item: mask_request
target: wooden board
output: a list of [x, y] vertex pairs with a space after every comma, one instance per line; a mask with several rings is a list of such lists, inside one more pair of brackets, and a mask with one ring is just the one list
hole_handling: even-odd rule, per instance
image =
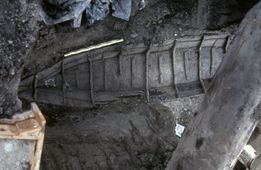
[[161, 44], [150, 44], [150, 46], [146, 46], [142, 43], [133, 45], [128, 45], [121, 48], [117, 45], [109, 47], [80, 54], [65, 58], [61, 61], [51, 67], [23, 80], [20, 85], [19, 96], [26, 99], [46, 103], [61, 105], [87, 107], [92, 107], [97, 104], [101, 104], [118, 99], [118, 98], [138, 95], [144, 95], [149, 100], [151, 90], [159, 90], [163, 87], [172, 87], [175, 92], [177, 97], [196, 95], [203, 92], [208, 88], [205, 80], [211, 80], [223, 59], [229, 37], [228, 35], [221, 33], [222, 34], [185, 37], [166, 41]]
[[[17, 163], [22, 162], [28, 162], [29, 166], [30, 166], [30, 170], [39, 170], [42, 151], [45, 131], [45, 127], [46, 121], [36, 104], [32, 103], [30, 111], [22, 112], [24, 113], [14, 115], [13, 119], [0, 119], [0, 143], [5, 146], [1, 148], [1, 154], [5, 154], [5, 151], [9, 155], [11, 159], [6, 159], [7, 162], [1, 164], [0, 169], [3, 168], [5, 169], [12, 168], [8, 165], [12, 166]], [[18, 155], [22, 154], [26, 155], [29, 154], [28, 157], [20, 158], [24, 160], [17, 160]], [[8, 150], [4, 150], [6, 146], [10, 146]], [[16, 160], [16, 162], [8, 162], [8, 161]], [[27, 146], [27, 150], [25, 150], [24, 146]], [[14, 143], [16, 147], [14, 149]], [[21, 153], [23, 152], [27, 152], [29, 153]], [[30, 145], [27, 144], [30, 143]]]

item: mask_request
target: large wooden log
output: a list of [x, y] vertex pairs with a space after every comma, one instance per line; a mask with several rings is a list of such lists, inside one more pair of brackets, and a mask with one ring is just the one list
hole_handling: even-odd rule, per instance
[[261, 1], [248, 13], [242, 22], [224, 61], [216, 74], [212, 83], [206, 95], [200, 110], [188, 127], [185, 134], [174, 153], [166, 169], [171, 170], [225, 170], [232, 169], [245, 144], [246, 144], [255, 126], [257, 121], [254, 114], [256, 108], [260, 101], [261, 95]]

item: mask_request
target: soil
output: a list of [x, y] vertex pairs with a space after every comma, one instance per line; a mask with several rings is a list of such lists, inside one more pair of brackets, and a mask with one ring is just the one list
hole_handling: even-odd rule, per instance
[[[203, 1], [187, 0], [183, 1], [179, 0], [163, 0], [165, 1], [154, 0], [146, 1], [146, 6], [143, 10], [139, 11], [138, 6], [139, 0], [133, 1], [133, 8], [132, 15], [129, 22], [119, 20], [110, 16], [103, 21], [97, 22], [88, 29], [86, 22], [82, 22], [82, 26], [78, 29], [72, 29], [68, 23], [65, 23], [50, 27], [43, 25], [39, 27], [37, 25], [39, 9], [36, 2], [23, 0], [18, 2], [14, 1], [6, 2], [1, 2], [0, 12], [1, 16], [0, 18], [1, 28], [0, 32], [1, 36], [0, 51], [1, 58], [0, 79], [0, 117], [10, 117], [21, 110], [21, 103], [17, 96], [17, 90], [21, 75], [22, 68], [26, 62], [23, 77], [34, 74], [40, 70], [47, 67], [61, 59], [63, 53], [81, 47], [119, 37], [123, 37], [126, 44], [146, 40], [159, 42], [163, 40], [177, 36], [198, 34], [202, 33], [202, 29], [217, 29], [226, 27], [241, 20], [245, 13], [251, 6], [257, 2], [256, 0], [247, 1], [243, 0], [233, 1]], [[195, 17], [198, 11], [203, 11], [205, 5], [211, 11], [206, 13], [206, 17], [204, 23], [211, 23], [206, 26], [195, 24], [195, 21], [200, 19]], [[37, 42], [33, 45], [35, 39], [38, 32], [38, 28], [42, 28], [37, 38]], [[32, 47], [33, 49], [28, 58], [25, 58]], [[198, 8], [201, 2], [203, 8]]]
[[[166, 99], [161, 98], [155, 99], [149, 104], [139, 99], [124, 99], [97, 109], [89, 110], [53, 106], [49, 105], [40, 105], [41, 110], [46, 114], [47, 120], [46, 139], [43, 153], [42, 166], [42, 170], [63, 169], [116, 169], [152, 169], [156, 170], [165, 169], [166, 165], [177, 145], [179, 138], [175, 136], [175, 124], [178, 123], [186, 127], [188, 123], [196, 114], [202, 100], [203, 95], [194, 97], [177, 99], [171, 98]], [[122, 21], [109, 16], [104, 20], [96, 23], [89, 28], [84, 21], [79, 29], [72, 29], [69, 23], [65, 23], [49, 27], [43, 26], [40, 31], [39, 36], [27, 61], [23, 76], [26, 77], [52, 65], [60, 60], [66, 52], [113, 39], [118, 38], [124, 38], [124, 44], [131, 44], [143, 41], [159, 42], [176, 37], [180, 37], [186, 35], [196, 35], [203, 34], [208, 28], [213, 31], [222, 29], [224, 31], [234, 33], [237, 27], [238, 22], [243, 18], [245, 12], [240, 12], [239, 7], [236, 3], [229, 6], [238, 12], [221, 13], [230, 5], [230, 1], [222, 2], [226, 5], [216, 7], [212, 1], [212, 11], [206, 19], [206, 25], [199, 25], [194, 21], [197, 10], [191, 8], [196, 5], [194, 1], [171, 1], [151, 1], [147, 2], [147, 7], [141, 11], [137, 10], [133, 14], [129, 22]], [[214, 22], [210, 22], [210, 17]]]
[[[46, 135], [42, 160], [42, 170], [47, 170], [60, 169], [65, 170], [76, 169], [111, 169], [115, 170], [119, 169], [134, 170], [134, 169], [145, 170], [149, 169], [160, 170], [165, 168], [180, 138], [175, 135], [175, 125], [178, 123], [186, 127], [195, 111], [197, 110], [203, 96], [191, 98], [159, 100], [155, 99], [149, 103], [137, 98], [124, 99], [92, 110], [60, 107], [49, 105], [40, 104], [39, 106], [42, 112], [46, 113], [47, 122]], [[171, 108], [166, 106], [174, 106]]]
[[[0, 63], [0, 118], [8, 117], [21, 111], [21, 103], [17, 96], [17, 91], [22, 69], [25, 63], [25, 68], [22, 76], [26, 77], [50, 66], [60, 60], [65, 52], [116, 38], [124, 38], [126, 44], [136, 43], [142, 41], [152, 41], [159, 42], [179, 36], [201, 34], [207, 29], [216, 30], [222, 29], [233, 33], [245, 13], [256, 1], [233, 0], [217, 2], [202, 0], [203, 4], [208, 2], [211, 12], [206, 14], [206, 25], [199, 25], [195, 22], [197, 9], [193, 8], [197, 5], [194, 0], [168, 0], [164, 1], [158, 0], [146, 1], [147, 7], [141, 11], [135, 9], [129, 22], [119, 20], [109, 16], [105, 20], [97, 22], [89, 28], [84, 21], [79, 29], [72, 29], [69, 23], [65, 23], [49, 27], [42, 24], [35, 44], [33, 44], [38, 31], [37, 20], [37, 5], [30, 1], [0, 1], [0, 22], [1, 26], [0, 33]], [[42, 170], [91, 169], [164, 169], [174, 150], [179, 140], [175, 135], [174, 128], [176, 123], [186, 126], [197, 112], [203, 96], [198, 97], [153, 101], [149, 104], [139, 99], [125, 99], [97, 109], [87, 110], [46, 105], [39, 105], [47, 119], [46, 137], [42, 162]], [[260, 137], [253, 139], [253, 146], [261, 142], [254, 142]], [[250, 2], [242, 8], [241, 3]]]
[[1, 27], [0, 32], [0, 72], [0, 118], [7, 117], [11, 117], [15, 113], [21, 111], [21, 103], [17, 95], [18, 87], [23, 66], [25, 58], [29, 51], [32, 44], [36, 37], [37, 29], [36, 22], [37, 24], [37, 6], [36, 2], [28, 2], [24, 0], [20, 1], [0, 1], [0, 23]]
[[[59, 170], [82, 169], [90, 170], [95, 169], [108, 169], [119, 170], [123, 169], [130, 170], [146, 170], [150, 169], [157, 170], [165, 169], [168, 162], [180, 139], [175, 134], [175, 125], [180, 124], [186, 128], [189, 122], [192, 121], [200, 106], [204, 95], [199, 96], [162, 100], [154, 99], [149, 104], [138, 98], [125, 99], [107, 105], [101, 108], [91, 109], [92, 110], [60, 107], [42, 104], [39, 105], [42, 111], [46, 114], [47, 122], [46, 135], [41, 166], [41, 170], [51, 170], [55, 169]], [[260, 123], [252, 135], [250, 143], [256, 150], [258, 155], [261, 153], [260, 143], [261, 141]], [[239, 162], [234, 170], [246, 170]]]
[[95, 169], [132, 170], [136, 169], [141, 170], [145, 170], [149, 169], [160, 170], [165, 168], [176, 146], [178, 139], [175, 135], [175, 117], [169, 109], [158, 102], [146, 103], [139, 99], [124, 99], [98, 109], [90, 110], [84, 110], [64, 108], [40, 106], [43, 112], [48, 113], [47, 118], [47, 125], [45, 142], [42, 161], [42, 170], [49, 170], [58, 169], [66, 170]]
[[[195, 22], [198, 10], [197, 3], [192, 0], [181, 1], [179, 0], [165, 0], [161, 1], [155, 0], [150, 1], [146, 1], [147, 6], [142, 10], [138, 10], [135, 8], [129, 22], [123, 21], [110, 16], [103, 20], [95, 22], [91, 27], [88, 27], [84, 19], [80, 28], [75, 29], [71, 27], [70, 23], [64, 23], [53, 26], [42, 26], [38, 38], [28, 59], [24, 70], [23, 77], [26, 77], [54, 64], [62, 59], [64, 53], [84, 47], [86, 47], [117, 38], [124, 38], [124, 43], [121, 45], [132, 44], [139, 42], [147, 42], [149, 41], [157, 43], [163, 42], [165, 40], [186, 35], [199, 35], [204, 33], [209, 29], [207, 26], [203, 27], [202, 25], [198, 26]], [[223, 31], [233, 33], [237, 27], [238, 21], [242, 18], [245, 13], [239, 12], [233, 12], [227, 15], [228, 17], [211, 27], [211, 31], [220, 30], [221, 27]], [[212, 10], [221, 12], [227, 6], [225, 5], [217, 9]], [[239, 11], [237, 4], [231, 5], [235, 11]], [[230, 14], [231, 15], [236, 17], [229, 18]], [[204, 20], [209, 20], [210, 16]], [[220, 17], [218, 14], [214, 17]], [[229, 4], [228, 2], [223, 4]]]

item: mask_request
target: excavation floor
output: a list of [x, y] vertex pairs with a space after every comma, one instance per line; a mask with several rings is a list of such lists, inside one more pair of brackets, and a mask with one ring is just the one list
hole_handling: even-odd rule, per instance
[[[42, 170], [58, 170], [102, 169], [113, 169], [117, 170], [126, 169], [137, 169], [142, 170], [153, 169], [157, 170], [164, 169], [176, 146], [179, 139], [175, 134], [175, 123], [177, 122], [186, 126], [192, 114], [196, 109], [202, 97], [186, 98], [176, 100], [164, 100], [164, 102], [153, 101], [148, 104], [142, 100], [134, 98], [130, 99], [125, 99], [97, 109], [87, 110], [64, 108], [56, 107], [52, 106], [40, 105], [43, 112], [46, 113], [47, 122], [46, 136], [43, 154], [42, 165]], [[170, 108], [166, 106], [173, 106]]]
[[[148, 104], [142, 100], [134, 98], [121, 100], [99, 108], [87, 110], [46, 105], [40, 105], [42, 112], [45, 113], [47, 120], [46, 137], [43, 154], [42, 165], [42, 170], [50, 170], [111, 169], [115, 170], [130, 169], [147, 170], [151, 169], [158, 170], [164, 169], [174, 150], [179, 140], [175, 133], [175, 123], [179, 123], [186, 126], [194, 113], [197, 111], [202, 99], [202, 95], [197, 97], [176, 99], [163, 99], [159, 101], [153, 101]], [[43, 27], [26, 63], [23, 78], [34, 74], [56, 63], [62, 59], [64, 53], [84, 47], [97, 44], [105, 41], [117, 38], [124, 38], [124, 45], [134, 44], [140, 42], [152, 41], [159, 43], [172, 38], [181, 37], [185, 35], [200, 35], [205, 32], [193, 24], [195, 11], [191, 11], [186, 8], [186, 4], [177, 1], [180, 7], [174, 5], [175, 9], [171, 9], [168, 1], [158, 1], [154, 0], [143, 10], [138, 12], [132, 16], [129, 22], [125, 22], [109, 17], [102, 21], [95, 23], [92, 27], [88, 28], [84, 24], [78, 29], [72, 29], [68, 23], [66, 23], [51, 27]], [[215, 29], [223, 28], [225, 32], [233, 33], [237, 25], [231, 25], [242, 18], [236, 13], [232, 13], [236, 17], [229, 17], [233, 21], [222, 22], [223, 24], [216, 23]], [[223, 11], [221, 8], [216, 11]]]
[[[192, 118], [194, 113], [198, 111], [203, 95], [199, 96], [176, 99], [154, 99], [149, 103], [144, 102], [144, 100], [133, 98], [121, 100], [102, 107], [90, 110], [67, 108], [40, 104], [40, 107], [46, 115], [47, 121], [46, 136], [43, 153], [41, 168], [43, 170], [80, 170], [105, 169], [120, 170], [124, 169], [128, 170], [159, 170], [164, 169], [180, 139], [175, 133], [175, 125], [178, 123], [186, 127]], [[249, 143], [256, 149], [258, 153], [261, 153], [260, 143], [261, 143], [260, 127], [259, 125]], [[237, 170], [245, 170], [238, 168]]]

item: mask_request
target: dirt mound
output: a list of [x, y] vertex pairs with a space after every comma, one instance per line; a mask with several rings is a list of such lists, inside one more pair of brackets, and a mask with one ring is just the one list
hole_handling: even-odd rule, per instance
[[49, 126], [47, 126], [47, 130], [42, 162], [42, 170], [47, 170], [60, 169], [64, 170], [91, 169], [109, 169], [120, 170], [124, 169], [128, 170], [139, 169], [153, 169], [157, 170], [164, 169], [177, 143], [177, 139], [174, 134], [175, 121], [174, 116], [168, 108], [160, 104], [156, 103], [147, 104], [139, 100], [126, 100], [111, 104], [101, 109], [93, 110], [75, 110], [55, 108], [44, 109], [45, 114], [49, 112], [47, 118], [47, 122], [49, 122]]
[[0, 23], [1, 27], [0, 32], [0, 64], [1, 62], [0, 71], [0, 118], [5, 117], [11, 117], [15, 113], [20, 111], [21, 107], [20, 101], [17, 96], [18, 87], [20, 79], [22, 68], [24, 64], [25, 58], [31, 47], [32, 43], [35, 39], [38, 28], [36, 26], [38, 17], [37, 16], [37, 2], [28, 2], [24, 0], [19, 1], [0, 1]]

